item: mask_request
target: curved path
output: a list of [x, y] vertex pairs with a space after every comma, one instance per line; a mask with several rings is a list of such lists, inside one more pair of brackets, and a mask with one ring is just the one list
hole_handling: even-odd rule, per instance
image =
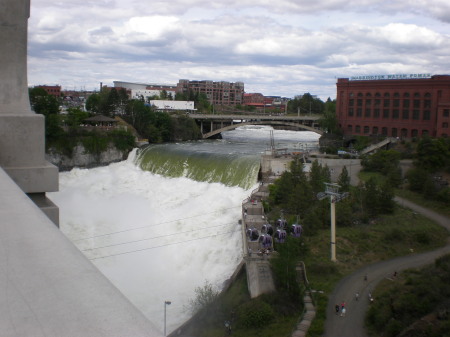
[[[329, 297], [329, 302], [327, 308], [327, 317], [325, 325], [324, 337], [346, 337], [351, 336], [364, 337], [368, 336], [364, 327], [364, 320], [367, 308], [369, 302], [368, 295], [382, 279], [391, 277], [394, 271], [400, 272], [405, 269], [423, 266], [434, 262], [435, 259], [443, 255], [450, 253], [450, 242], [445, 246], [434, 251], [418, 254], [414, 254], [376, 263], [365, 267], [342, 279]], [[450, 218], [441, 215], [422, 207], [402, 198], [396, 197], [395, 201], [402, 206], [407, 207], [433, 220], [450, 231]], [[346, 316], [342, 317], [335, 314], [335, 305], [346, 301]], [[359, 301], [355, 300], [355, 292], [359, 292]], [[367, 281], [363, 278], [367, 274]]]

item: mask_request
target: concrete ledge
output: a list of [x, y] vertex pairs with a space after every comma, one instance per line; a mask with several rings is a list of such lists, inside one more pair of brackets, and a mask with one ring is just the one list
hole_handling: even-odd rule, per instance
[[59, 172], [57, 167], [45, 161], [41, 166], [27, 167], [2, 167], [5, 171], [25, 193], [56, 192], [59, 188]]
[[0, 167], [0, 318], [1, 336], [72, 337], [78, 336], [103, 337], [144, 336], [151, 337], [162, 336], [161, 332], [152, 325], [139, 310], [102, 275], [21, 190]]

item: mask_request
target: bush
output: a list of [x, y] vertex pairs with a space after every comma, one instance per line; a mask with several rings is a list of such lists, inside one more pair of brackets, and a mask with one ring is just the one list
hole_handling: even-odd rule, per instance
[[249, 302], [242, 304], [238, 309], [238, 324], [243, 327], [248, 328], [256, 328], [261, 327], [274, 319], [274, 313], [270, 305], [260, 299], [256, 299]]

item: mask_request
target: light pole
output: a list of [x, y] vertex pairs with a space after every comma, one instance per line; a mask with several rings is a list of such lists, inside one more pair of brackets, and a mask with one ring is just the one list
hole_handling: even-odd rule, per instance
[[171, 303], [171, 301], [165, 301], [164, 304], [164, 336], [166, 336], [166, 309], [167, 305], [170, 305]]
[[329, 196], [330, 200], [330, 207], [331, 229], [331, 242], [330, 240], [331, 248], [331, 261], [336, 262], [336, 232], [335, 207], [335, 203], [347, 197], [350, 194], [347, 192], [339, 193], [340, 186], [336, 184], [332, 183], [325, 183], [326, 187], [325, 192], [319, 192], [316, 197], [321, 200]]

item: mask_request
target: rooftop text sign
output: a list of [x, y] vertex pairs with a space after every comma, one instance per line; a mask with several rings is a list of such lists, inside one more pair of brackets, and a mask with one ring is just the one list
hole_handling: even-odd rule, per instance
[[349, 79], [353, 81], [358, 80], [386, 80], [407, 79], [419, 79], [430, 78], [432, 74], [426, 73], [422, 73], [420, 74], [403, 74], [381, 75], [371, 75], [357, 76], [353, 76]]

